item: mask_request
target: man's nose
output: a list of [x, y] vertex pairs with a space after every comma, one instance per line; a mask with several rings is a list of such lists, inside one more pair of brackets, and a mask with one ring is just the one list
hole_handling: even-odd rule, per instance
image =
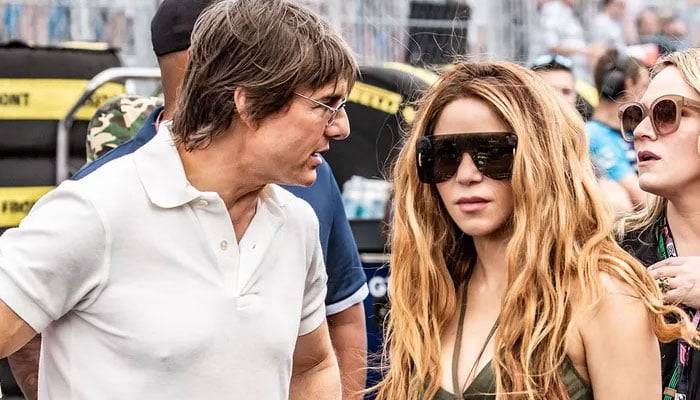
[[349, 120], [346, 112], [344, 108], [339, 110], [332, 124], [328, 125], [325, 132], [326, 136], [334, 140], [343, 140], [347, 138], [350, 133], [350, 129]]

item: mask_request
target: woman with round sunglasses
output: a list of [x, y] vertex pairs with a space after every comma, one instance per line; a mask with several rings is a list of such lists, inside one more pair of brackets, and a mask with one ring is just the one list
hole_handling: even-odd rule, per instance
[[[622, 105], [619, 112], [623, 137], [634, 144], [638, 159], [640, 187], [651, 194], [644, 209], [621, 220], [618, 226], [623, 248], [639, 259], [647, 267], [662, 291], [667, 304], [681, 304], [697, 327], [700, 318], [700, 50], [692, 49], [682, 52], [673, 53], [661, 59], [654, 68], [650, 84], [640, 101]], [[700, 354], [682, 340], [661, 345], [664, 394], [663, 400], [683, 399], [700, 400]]]
[[427, 92], [411, 132], [396, 161], [393, 174], [396, 195], [391, 232], [390, 312], [388, 317], [385, 359], [389, 365], [377, 389], [379, 400], [528, 399], [615, 399], [658, 400], [661, 394], [660, 364], [657, 337], [667, 341], [682, 335], [690, 340], [695, 337], [686, 318], [674, 323], [665, 322], [664, 315], [683, 316], [680, 308], [663, 305], [659, 289], [640, 264], [615, 244], [611, 221], [597, 188], [587, 154], [582, 121], [571, 108], [561, 107], [554, 91], [529, 70], [511, 63], [459, 63]]

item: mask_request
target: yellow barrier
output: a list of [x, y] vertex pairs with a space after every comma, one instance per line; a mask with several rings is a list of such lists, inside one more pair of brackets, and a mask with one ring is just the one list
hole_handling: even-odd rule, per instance
[[388, 114], [396, 114], [403, 100], [403, 95], [375, 86], [360, 82], [356, 82], [353, 87], [349, 96], [348, 100], [355, 103], [379, 110]]
[[17, 226], [26, 215], [39, 198], [54, 188], [51, 186], [35, 186], [33, 187], [0, 187], [0, 228], [4, 228]]
[[[88, 80], [70, 79], [0, 79], [0, 120], [59, 120], [65, 117], [69, 110], [79, 98], [88, 84]], [[95, 112], [97, 107], [107, 99], [126, 93], [124, 85], [116, 83], [107, 83], [98, 89], [94, 94], [76, 114], [76, 120], [89, 120]]]

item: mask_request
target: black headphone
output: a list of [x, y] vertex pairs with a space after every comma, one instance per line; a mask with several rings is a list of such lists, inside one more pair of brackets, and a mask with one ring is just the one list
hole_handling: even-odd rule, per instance
[[618, 56], [609, 63], [601, 86], [600, 93], [601, 97], [611, 100], [616, 100], [620, 98], [625, 91], [625, 76], [629, 61], [628, 57], [622, 57]]

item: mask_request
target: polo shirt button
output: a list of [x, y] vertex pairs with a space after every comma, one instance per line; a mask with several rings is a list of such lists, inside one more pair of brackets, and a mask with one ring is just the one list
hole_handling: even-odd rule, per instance
[[208, 206], [208, 201], [203, 199], [202, 199], [198, 201], [198, 206], [203, 208]]
[[226, 251], [228, 247], [228, 242], [226, 240], [222, 240], [220, 243], [220, 248], [222, 251]]

